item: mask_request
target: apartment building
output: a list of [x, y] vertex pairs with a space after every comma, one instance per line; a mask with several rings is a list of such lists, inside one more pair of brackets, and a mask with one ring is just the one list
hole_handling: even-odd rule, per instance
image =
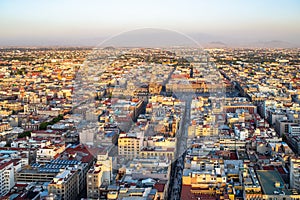
[[11, 161], [7, 161], [9, 162], [0, 163], [0, 196], [2, 196], [6, 195], [15, 184], [14, 175], [14, 171], [13, 162]]
[[298, 189], [299, 191], [300, 187], [300, 159], [296, 157], [294, 157], [290, 159], [290, 187], [294, 189]]
[[136, 157], [139, 156], [140, 151], [143, 146], [143, 138], [141, 133], [129, 133], [125, 134], [120, 134], [118, 141], [118, 148], [119, 156], [131, 159]]
[[53, 179], [48, 186], [48, 191], [49, 195], [54, 195], [56, 200], [57, 199], [68, 200], [73, 200], [78, 199], [79, 190], [78, 179], [78, 175], [77, 171], [65, 170], [60, 173], [54, 178]]

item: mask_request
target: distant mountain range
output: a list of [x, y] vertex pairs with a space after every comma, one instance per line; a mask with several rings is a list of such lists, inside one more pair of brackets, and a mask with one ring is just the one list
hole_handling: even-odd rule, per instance
[[289, 42], [277, 40], [273, 40], [269, 41], [260, 41], [247, 44], [248, 47], [256, 47], [273, 48], [292, 48], [297, 47], [297, 45], [289, 43]]
[[300, 44], [295, 44], [290, 42], [279, 40], [265, 40], [241, 38], [242, 37], [237, 38], [233, 35], [229, 36], [223, 35], [217, 35], [202, 33], [193, 33], [187, 34], [169, 30], [148, 28], [144, 28], [121, 33], [110, 37], [98, 36], [100, 37], [84, 37], [78, 38], [74, 37], [69, 39], [61, 38], [52, 38], [32, 40], [27, 39], [5, 40], [0, 40], [0, 47], [4, 47], [15, 46], [22, 47], [26, 46], [37, 47], [61, 46], [68, 47], [75, 46], [80, 47], [100, 47], [98, 46], [105, 47], [109, 46], [112, 47], [159, 47], [182, 46], [191, 47], [218, 48], [234, 47], [255, 48], [299, 48]]
[[257, 48], [299, 48], [300, 45], [290, 43], [285, 41], [276, 40], [273, 40], [269, 41], [264, 41], [250, 42], [244, 43], [246, 42], [236, 43], [234, 44], [226, 43], [219, 41], [214, 41], [206, 43], [203, 44], [203, 47], [208, 48], [221, 48], [232, 47]]
[[229, 46], [226, 44], [226, 43], [218, 41], [214, 41], [207, 43], [203, 45], [204, 47], [209, 48], [224, 48]]

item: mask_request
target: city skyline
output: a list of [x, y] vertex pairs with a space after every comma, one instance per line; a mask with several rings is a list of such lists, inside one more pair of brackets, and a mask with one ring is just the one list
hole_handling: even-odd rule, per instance
[[217, 200], [250, 200], [254, 199], [287, 200], [300, 200], [300, 11], [300, 1], [292, 0], [282, 1], [210, 0], [189, 0], [185, 2], [177, 0], [152, 1], [122, 0], [46, 0], [42, 1], [0, 0], [0, 199], [81, 200], [85, 199], [118, 200], [189, 200], [194, 199]]
[[48, 1], [39, 2], [35, 1], [28, 1], [24, 2], [16, 0], [17, 1], [0, 1], [0, 25], [2, 29], [0, 36], [0, 46], [95, 46], [104, 40], [120, 33], [137, 29], [150, 28], [175, 31], [187, 35], [203, 45], [213, 43], [213, 45], [244, 46], [267, 46], [298, 47], [300, 43], [299, 34], [300, 15], [298, 11], [300, 2], [291, 0], [282, 2], [264, 1], [223, 1], [190, 1], [186, 3], [179, 1], [153, 1], [141, 2], [133, 0], [124, 2], [120, 1], [100, 1]]

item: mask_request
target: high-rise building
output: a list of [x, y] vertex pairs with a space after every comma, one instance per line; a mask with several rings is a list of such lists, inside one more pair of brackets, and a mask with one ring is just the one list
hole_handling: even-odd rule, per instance
[[289, 133], [293, 136], [299, 136], [300, 134], [300, 125], [298, 124], [289, 124]]
[[65, 170], [64, 170], [56, 176], [48, 186], [48, 192], [50, 196], [54, 194], [54, 199], [74, 200], [78, 198], [79, 190], [78, 179], [78, 175], [77, 171]]
[[12, 160], [7, 162], [3, 163], [0, 164], [0, 196], [2, 196], [6, 195], [15, 184], [14, 179], [14, 169]]
[[99, 198], [99, 189], [102, 183], [103, 174], [103, 170], [101, 169], [102, 165], [98, 164], [96, 164], [88, 171], [87, 176], [87, 197], [90, 198], [95, 199]]
[[290, 187], [294, 189], [300, 189], [300, 159], [295, 157], [294, 157], [290, 159]]
[[99, 189], [104, 182], [108, 184], [110, 184], [112, 177], [112, 158], [108, 156], [108, 152], [104, 152], [106, 153], [101, 153], [97, 155], [97, 161], [95, 165], [91, 167], [87, 174], [87, 196], [88, 198], [97, 199], [100, 197], [100, 193]]

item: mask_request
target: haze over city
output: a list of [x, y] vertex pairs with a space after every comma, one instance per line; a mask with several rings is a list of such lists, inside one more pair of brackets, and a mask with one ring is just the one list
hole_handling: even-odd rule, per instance
[[49, 45], [68, 46], [93, 46], [110, 37], [130, 30], [145, 28], [151, 28], [177, 31], [190, 36], [203, 45], [210, 44], [236, 46], [268, 46], [297, 47], [300, 43], [299, 37], [300, 33], [300, 2], [295, 0], [281, 1], [266, 0], [242, 1], [233, 0], [227, 1], [218, 0], [208, 1], [199, 1], [193, 0], [185, 1], [171, 0], [161, 1], [157, 0], [151, 1], [141, 1], [135, 0], [123, 1], [119, 0], [107, 1], [97, 1], [91, 0], [85, 1], [51, 0], [41, 1], [23, 1], [19, 0], [7, 1], [1, 0], [0, 5], [0, 46], [45, 46]]
[[146, 1], [142, 0], [46, 0], [42, 1], [0, 0], [0, 200], [87, 200], [300, 200], [300, 11], [300, 1], [238, 0], [159, 0]]

